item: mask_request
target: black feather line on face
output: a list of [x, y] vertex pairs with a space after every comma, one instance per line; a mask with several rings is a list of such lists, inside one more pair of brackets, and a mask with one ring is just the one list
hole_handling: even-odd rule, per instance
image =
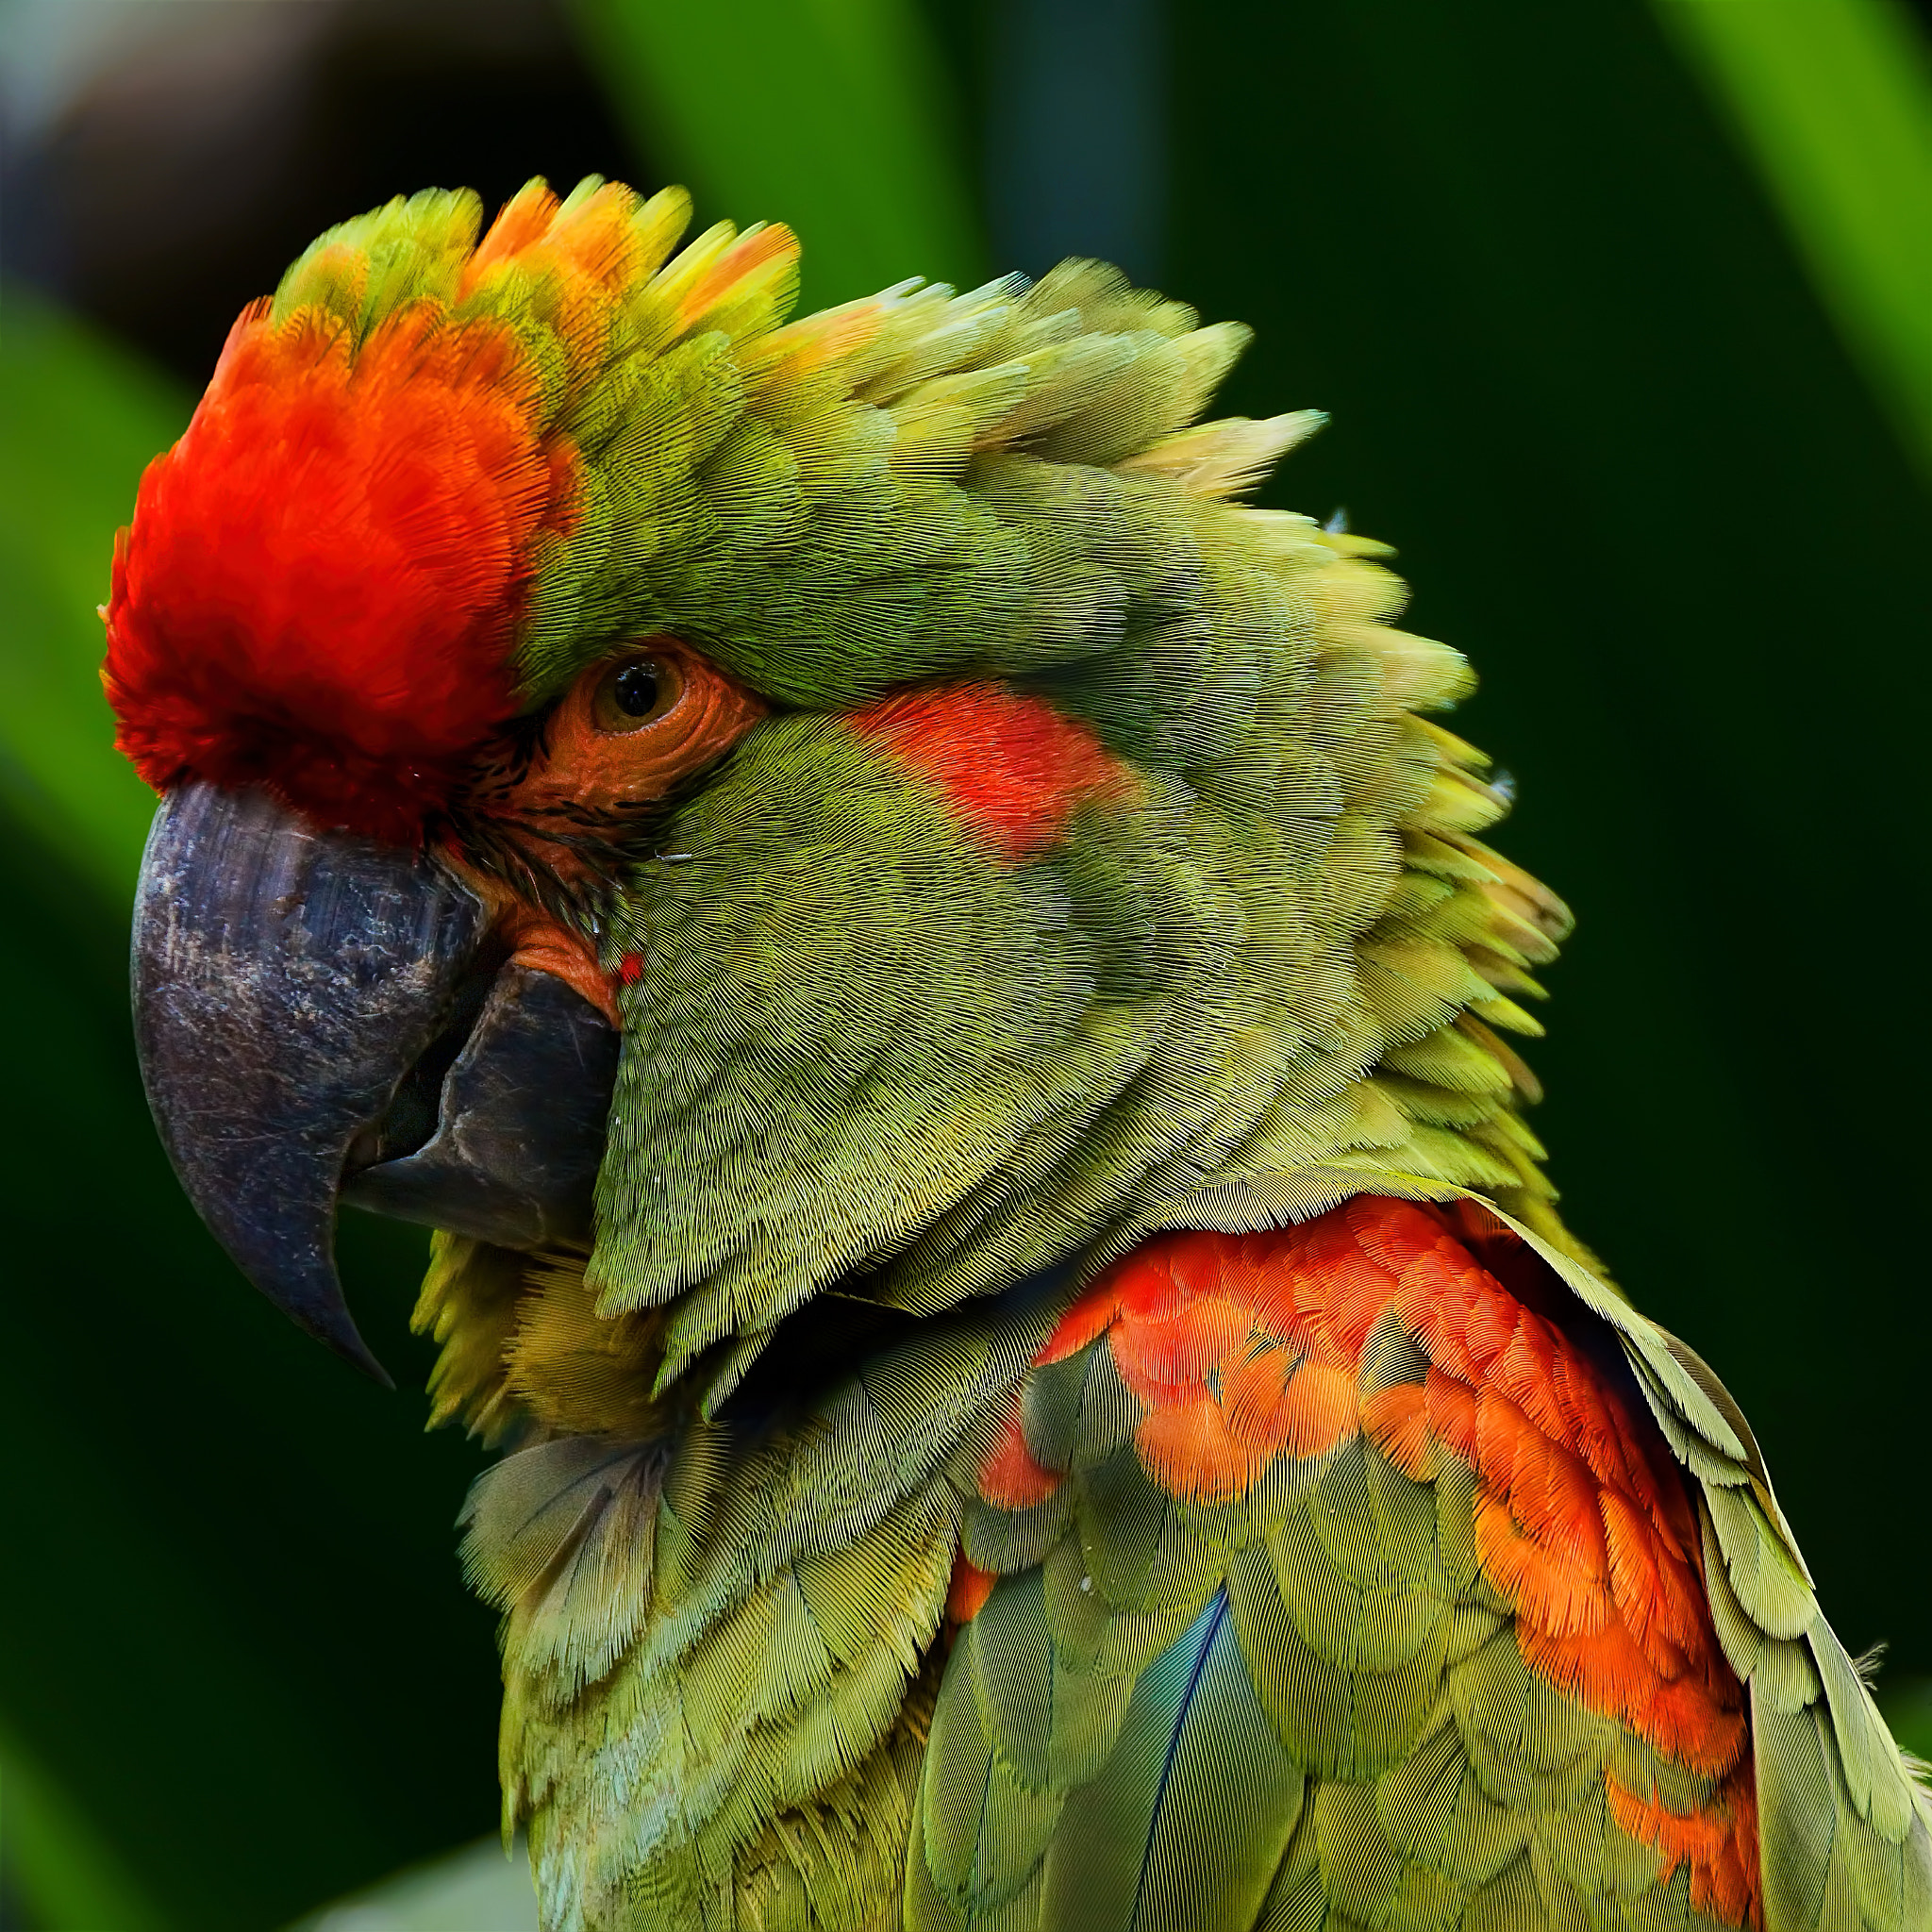
[[[477, 874], [503, 883], [516, 898], [539, 909], [570, 929], [593, 937], [600, 931], [616, 888], [616, 856], [597, 841], [539, 827], [458, 805], [447, 815], [447, 837], [464, 862]], [[541, 846], [567, 848], [584, 859], [590, 876], [574, 880], [565, 878]]]
[[548, 756], [550, 748], [550, 728], [558, 705], [554, 702], [538, 710], [508, 721], [478, 755], [464, 788], [462, 797], [473, 802], [486, 799], [490, 794], [507, 791], [524, 783], [536, 760]]
[[[441, 829], [468, 863], [570, 928], [596, 937], [634, 867], [655, 856], [653, 848], [664, 826], [731, 761], [733, 746], [655, 798], [599, 807], [566, 801], [538, 808], [507, 804], [549, 749], [548, 729], [556, 706], [509, 724], [479, 758], [458, 801], [446, 811]], [[559, 849], [570, 853], [583, 871], [575, 879], [564, 877], [550, 854]]]

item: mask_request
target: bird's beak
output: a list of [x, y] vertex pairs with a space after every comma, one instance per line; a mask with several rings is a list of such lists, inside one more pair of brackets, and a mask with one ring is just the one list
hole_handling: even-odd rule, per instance
[[517, 1248], [586, 1235], [615, 1074], [618, 1035], [602, 1014], [559, 980], [507, 961], [479, 896], [436, 857], [313, 828], [264, 793], [192, 782], [168, 792], [157, 812], [139, 880], [132, 955], [135, 1027], [143, 1080], [160, 1136], [188, 1195], [220, 1241], [256, 1286], [300, 1325], [381, 1381], [389, 1380], [356, 1329], [336, 1274], [332, 1244], [338, 1199]]

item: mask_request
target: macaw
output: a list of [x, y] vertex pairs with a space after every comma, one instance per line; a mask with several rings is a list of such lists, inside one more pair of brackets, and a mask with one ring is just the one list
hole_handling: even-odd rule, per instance
[[533, 181], [483, 231], [473, 194], [425, 192], [329, 230], [237, 323], [188, 431], [149, 467], [114, 558], [104, 678], [125, 753], [159, 793], [133, 934], [137, 1039], [158, 1126], [190, 1196], [250, 1278], [309, 1332], [375, 1374], [331, 1259], [341, 1199], [438, 1229], [415, 1322], [440, 1343], [431, 1408], [502, 1451], [466, 1505], [467, 1571], [503, 1615], [505, 1828], [527, 1826], [545, 1932], [741, 1927], [975, 1932], [1932, 1926], [1932, 1809], [1819, 1607], [1749, 1425], [1704, 1361], [1637, 1311], [1560, 1222], [1524, 1112], [1539, 1088], [1514, 1046], [1569, 915], [1481, 837], [1507, 806], [1481, 756], [1435, 720], [1470, 684], [1457, 653], [1395, 627], [1404, 591], [1372, 541], [1240, 499], [1321, 417], [1200, 420], [1245, 337], [1086, 261], [961, 294], [915, 283], [791, 322], [797, 246], [784, 227], [716, 225], [680, 249], [689, 200], [589, 180], [562, 201]]

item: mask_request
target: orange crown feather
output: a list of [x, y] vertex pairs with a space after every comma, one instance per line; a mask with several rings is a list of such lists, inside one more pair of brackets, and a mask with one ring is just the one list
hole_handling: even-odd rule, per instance
[[103, 675], [125, 753], [158, 790], [194, 776], [227, 785], [262, 784], [317, 821], [391, 839], [415, 838], [451, 796], [483, 741], [531, 699], [516, 659], [519, 633], [544, 572], [564, 566], [584, 500], [583, 457], [562, 422], [613, 364], [705, 328], [768, 327], [797, 255], [787, 231], [714, 229], [665, 265], [690, 208], [677, 190], [642, 203], [630, 190], [590, 180], [564, 203], [535, 181], [506, 205], [479, 244], [475, 197], [429, 192], [332, 230], [291, 269], [278, 294], [242, 314], [188, 431], [143, 476], [132, 523], [117, 542]]

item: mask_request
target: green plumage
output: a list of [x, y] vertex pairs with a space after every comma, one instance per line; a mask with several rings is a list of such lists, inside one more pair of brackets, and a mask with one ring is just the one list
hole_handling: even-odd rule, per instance
[[[1007, 1575], [961, 1635], [940, 1696], [915, 1829], [908, 1924], [939, 1932], [1080, 1926], [1691, 1926], [1727, 1923], [1692, 1907], [1688, 1870], [1659, 1889], [1656, 1857], [1617, 1827], [1607, 1809], [1605, 1774], [1689, 1813], [1709, 1788], [1538, 1674], [1523, 1657], [1507, 1603], [1484, 1581], [1471, 1534], [1473, 1472], [1448, 1460], [1431, 1484], [1411, 1480], [1358, 1436], [1325, 1457], [1281, 1459], [1239, 1505], [1196, 1505], [1161, 1494], [1120, 1441], [1122, 1403], [1105, 1345], [1039, 1372], [1021, 1408], [1035, 1456], [1070, 1475], [1042, 1535], [1041, 1511], [990, 1508], [962, 1467], [966, 1554]], [[1707, 1462], [1700, 1505], [1720, 1641], [1752, 1690], [1766, 1852], [1765, 1924], [1772, 1926], [1921, 1926], [1932, 1912], [1929, 1816], [1849, 1663], [1818, 1614], [1763, 1484], [1755, 1446], [1707, 1392], [1707, 1370], [1547, 1247], [1549, 1278], [1609, 1325], [1666, 1431], [1698, 1440]], [[1381, 1356], [1364, 1373], [1384, 1387], [1426, 1367]]]
[[[607, 1311], [678, 1300], [667, 1367], [731, 1334], [719, 1396], [777, 1321], [805, 1296], [858, 1266], [888, 1263], [869, 1292], [919, 1310], [1001, 1286], [1106, 1238], [1127, 1241], [1147, 1208], [1233, 1178], [1348, 1159], [1491, 1189], [1535, 1217], [1548, 1195], [1512, 1102], [1517, 1065], [1477, 1019], [1535, 1030], [1515, 1002], [1566, 915], [1473, 838], [1502, 810], [1465, 746], [1410, 715], [1465, 687], [1455, 655], [1385, 627], [1400, 591], [1354, 541], [1192, 493], [1218, 439], [1194, 429], [1171, 468], [1121, 436], [1124, 383], [1150, 437], [1177, 433], [1233, 340], [1091, 269], [962, 298], [899, 297], [886, 327], [920, 383], [851, 375], [877, 460], [821, 484], [872, 536], [874, 589], [857, 604], [813, 534], [826, 509], [795, 482], [774, 528], [796, 639], [830, 631], [850, 683], [809, 695], [849, 703], [909, 675], [1003, 679], [1092, 724], [1135, 779], [1131, 805], [1082, 808], [1058, 848], [1014, 868], [887, 752], [821, 710], [774, 720], [656, 835], [675, 861], [641, 865], [607, 943], [643, 963], [626, 995], [626, 1051], [591, 1277]], [[696, 585], [665, 590], [641, 620], [699, 636], [757, 686], [788, 700], [799, 671], [748, 654], [749, 615], [724, 612]], [[888, 458], [941, 393], [974, 393], [998, 374], [969, 434], [924, 444], [909, 482]], [[849, 426], [853, 403], [827, 398], [817, 413], [773, 406], [791, 437], [811, 440], [823, 417]], [[1038, 366], [1003, 359], [1041, 332], [1067, 350]], [[904, 549], [894, 534], [915, 500], [920, 529], [952, 536]], [[1224, 437], [1252, 454], [1257, 425], [1234, 424]]]
[[[405, 299], [510, 325], [544, 374], [544, 419], [578, 447], [587, 491], [579, 527], [546, 550], [518, 654], [532, 703], [553, 694], [616, 637], [673, 629], [783, 707], [656, 841], [690, 861], [641, 866], [607, 942], [611, 960], [635, 946], [648, 975], [626, 991], [626, 1054], [591, 1277], [608, 1311], [682, 1296], [671, 1362], [724, 1334], [762, 1335], [799, 1299], [859, 1262], [903, 1250], [884, 1294], [923, 1308], [1003, 1284], [1218, 1180], [1343, 1159], [1485, 1188], [1557, 1234], [1511, 1091], [1525, 1076], [1480, 1023], [1537, 1031], [1516, 1001], [1568, 924], [1559, 903], [1474, 841], [1503, 811], [1471, 749], [1414, 714], [1449, 704], [1471, 681], [1457, 654], [1388, 626], [1403, 594], [1368, 542], [1226, 502], [1321, 419], [1194, 423], [1246, 338], [1088, 263], [969, 293], [909, 288], [780, 328], [795, 277], [779, 252], [692, 310], [691, 291], [755, 240], [721, 225], [666, 261], [688, 206], [671, 190], [626, 212], [625, 281], [596, 306], [559, 275], [465, 271], [478, 219], [474, 196], [424, 194], [330, 231], [284, 277], [276, 314], [320, 301], [367, 326]], [[1085, 811], [1061, 847], [1015, 872], [878, 750], [850, 743], [840, 714], [909, 680], [997, 679], [1091, 724], [1141, 785], [1132, 810]], [[558, 217], [586, 216], [600, 191], [587, 181]]]
[[[543, 425], [578, 465], [575, 523], [544, 541], [518, 640], [517, 677], [534, 710], [625, 639], [674, 632], [768, 702], [772, 715], [642, 824], [622, 893], [594, 937], [625, 1022], [592, 1248], [525, 1257], [441, 1238], [418, 1319], [443, 1341], [436, 1410], [514, 1448], [472, 1498], [467, 1560], [506, 1618], [505, 1823], [528, 1822], [547, 1932], [741, 1927], [1012, 1932], [1691, 1926], [1691, 1869], [1616, 1824], [1606, 1778], [1688, 1817], [1713, 1784], [1534, 1669], [1482, 1552], [1477, 1475], [1453, 1457], [1420, 1480], [1360, 1433], [1320, 1454], [1278, 1453], [1234, 1501], [1186, 1501], [1157, 1481], [1136, 1434], [1144, 1409], [1102, 1343], [1028, 1369], [1077, 1287], [1161, 1230], [1283, 1227], [1360, 1194], [1495, 1202], [1530, 1241], [1546, 1305], [1598, 1338], [1692, 1483], [1716, 1641], [1750, 1695], [1767, 1927], [1932, 1926], [1926, 1807], [1817, 1608], [1746, 1430], [1707, 1371], [1604, 1289], [1557, 1219], [1524, 1112], [1536, 1082], [1497, 1031], [1538, 1032], [1523, 1006], [1569, 924], [1561, 904], [1480, 841], [1506, 808], [1478, 754], [1428, 720], [1469, 688], [1457, 653], [1391, 627], [1404, 594], [1370, 542], [1231, 501], [1321, 420], [1196, 422], [1245, 339], [1086, 263], [959, 295], [912, 286], [786, 326], [794, 259], [780, 237], [720, 226], [674, 258], [683, 198], [634, 202], [587, 182], [553, 219], [553, 251], [477, 255], [472, 198], [423, 195], [331, 231], [289, 273], [275, 312], [319, 304], [364, 329], [406, 300], [509, 329], [530, 357]], [[991, 838], [956, 784], [883, 734], [865, 707], [908, 685], [1043, 707], [1097, 744], [1111, 774], [1034, 843]], [[1041, 1501], [995, 1507], [975, 1480], [1016, 1400], [1026, 1452], [1058, 1482]], [[1363, 1359], [1357, 1396], [1427, 1378], [1418, 1334], [1391, 1325]], [[953, 1635], [944, 1619], [959, 1554], [1000, 1580]]]

